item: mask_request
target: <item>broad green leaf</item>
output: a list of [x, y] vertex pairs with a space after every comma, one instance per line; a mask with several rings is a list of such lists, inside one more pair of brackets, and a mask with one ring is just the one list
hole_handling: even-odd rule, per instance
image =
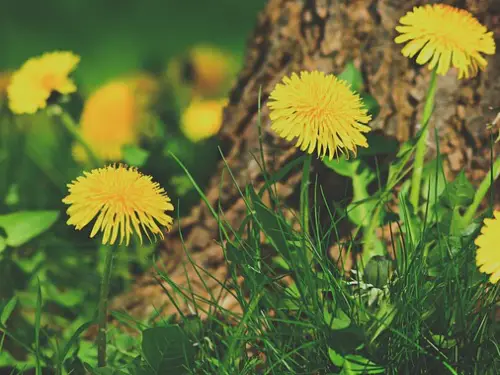
[[332, 330], [341, 330], [346, 328], [350, 326], [351, 320], [345, 312], [340, 309], [336, 309], [335, 313], [331, 313], [327, 305], [324, 309], [323, 314], [325, 322]]
[[146, 329], [142, 334], [142, 350], [144, 358], [154, 372], [154, 374], [165, 374], [169, 373], [176, 374], [183, 374], [188, 372], [187, 370], [194, 359], [195, 352], [192, 344], [183, 330], [177, 325], [169, 325], [165, 326]]
[[329, 357], [331, 361], [335, 366], [339, 367], [343, 367], [345, 360], [342, 356], [332, 349], [328, 347], [328, 351]]
[[365, 148], [362, 147], [358, 148], [358, 156], [362, 157], [383, 154], [397, 154], [399, 144], [396, 139], [390, 138], [379, 134], [373, 133], [368, 133], [366, 136], [369, 147]]
[[355, 175], [357, 170], [361, 163], [360, 159], [349, 160], [344, 157], [340, 157], [332, 160], [325, 158], [323, 159], [323, 163], [329, 168], [333, 170], [340, 175], [351, 178]]
[[352, 61], [349, 61], [344, 69], [338, 76], [338, 78], [344, 80], [351, 85], [351, 89], [359, 93], [364, 90], [364, 84], [363, 77], [361, 73], [354, 65]]
[[379, 366], [367, 359], [359, 355], [348, 354], [344, 358], [345, 360], [342, 374], [349, 375], [359, 374], [357, 375], [366, 374], [381, 374], [385, 372], [384, 368]]
[[7, 245], [13, 247], [17, 247], [22, 245], [46, 231], [55, 223], [59, 215], [59, 211], [20, 211], [13, 213], [4, 215], [0, 215], [0, 227], [4, 229], [7, 235], [6, 242]]
[[363, 270], [363, 279], [366, 283], [371, 284], [377, 288], [381, 288], [386, 285], [390, 277], [391, 273], [391, 261], [385, 257], [381, 256], [373, 256], [368, 262]]
[[[353, 191], [353, 199], [352, 203], [348, 205], [348, 218], [355, 224], [361, 226], [368, 226], [369, 220], [374, 216], [377, 200], [372, 198], [368, 192], [368, 186], [376, 177], [374, 172], [364, 163], [360, 159], [348, 160], [343, 157], [335, 160], [324, 160], [325, 165], [341, 175], [352, 179]], [[381, 217], [379, 224], [381, 224]]]
[[441, 196], [441, 202], [445, 205], [450, 208], [461, 207], [467, 207], [473, 200], [475, 194], [475, 190], [471, 183], [470, 183], [465, 175], [464, 171], [461, 171], [454, 181], [448, 184], [444, 190]]

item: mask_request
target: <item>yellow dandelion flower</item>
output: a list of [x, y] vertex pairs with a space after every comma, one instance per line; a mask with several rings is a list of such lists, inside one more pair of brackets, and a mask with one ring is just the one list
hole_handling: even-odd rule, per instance
[[495, 53], [495, 44], [492, 33], [467, 11], [443, 4], [433, 4], [414, 8], [400, 19], [401, 25], [395, 28], [401, 35], [395, 38], [396, 43], [407, 43], [402, 50], [403, 55], [411, 58], [418, 53], [416, 63], [423, 65], [427, 63], [430, 70], [437, 68], [437, 74], [445, 75], [452, 66], [458, 69], [458, 79], [465, 78], [476, 75], [479, 69], [484, 70], [487, 62], [481, 53], [492, 55]]
[[478, 248], [476, 255], [476, 263], [480, 271], [490, 275], [490, 279], [491, 283], [497, 283], [500, 279], [500, 252], [498, 246], [500, 242], [500, 211], [495, 211], [492, 219], [488, 218], [484, 219], [484, 224], [481, 230], [481, 234], [476, 238], [475, 243]]
[[80, 59], [80, 57], [70, 52], [59, 52], [46, 53], [41, 56], [29, 59], [21, 68], [13, 73], [11, 82], [8, 88], [9, 107], [13, 113], [20, 114], [26, 113], [33, 114], [38, 110], [46, 107], [47, 101], [52, 92], [56, 91], [62, 94], [69, 94], [76, 91], [76, 87], [74, 83], [68, 76], [76, 67]]
[[150, 234], [164, 237], [159, 225], [164, 226], [168, 231], [172, 228], [173, 218], [166, 213], [174, 209], [168, 196], [158, 183], [153, 182], [151, 177], [142, 174], [135, 168], [129, 168], [122, 165], [116, 166], [112, 165], [86, 172], [68, 185], [69, 193], [62, 201], [70, 206], [67, 211], [69, 218], [66, 224], [75, 226], [76, 230], [80, 230], [97, 216], [90, 237], [93, 238], [99, 231], [103, 232], [102, 244], [114, 244], [119, 236], [121, 244], [125, 239], [125, 245], [129, 244], [131, 235], [136, 232], [142, 244], [142, 231], [151, 240]]
[[356, 154], [357, 146], [368, 147], [367, 140], [362, 133], [370, 131], [370, 127], [363, 125], [370, 121], [371, 117], [367, 112], [359, 96], [351, 91], [349, 85], [333, 75], [317, 71], [310, 72], [302, 71], [299, 76], [294, 72], [291, 77], [285, 77], [282, 83], [276, 85], [269, 98], [268, 106], [270, 110], [271, 128], [288, 141], [297, 138], [296, 146], [310, 154], [316, 150], [319, 157], [324, 157], [328, 151], [330, 160], [340, 151], [347, 154], [351, 151]]
[[197, 142], [210, 137], [218, 133], [222, 124], [223, 116], [223, 110], [228, 100], [203, 100], [195, 99], [185, 110], [182, 115], [181, 122], [181, 130], [187, 138], [193, 142]]
[[[122, 147], [126, 145], [138, 143], [138, 131], [137, 126], [139, 109], [133, 87], [125, 82], [117, 81], [113, 81], [96, 90], [85, 103], [80, 122], [81, 135], [86, 141], [99, 159], [110, 161], [117, 161], [122, 159]], [[76, 161], [85, 162], [87, 159], [87, 154], [81, 145], [76, 144], [73, 148], [73, 155]]]

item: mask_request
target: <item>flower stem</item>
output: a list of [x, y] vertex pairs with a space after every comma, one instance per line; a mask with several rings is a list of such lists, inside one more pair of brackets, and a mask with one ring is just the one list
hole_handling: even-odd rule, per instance
[[106, 362], [107, 330], [107, 309], [109, 293], [109, 286], [110, 282], [114, 251], [112, 246], [106, 246], [105, 266], [102, 274], [98, 313], [98, 332], [96, 342], [98, 353], [98, 367], [106, 367]]
[[419, 203], [420, 191], [424, 161], [426, 150], [426, 144], [429, 131], [428, 124], [432, 114], [434, 106], [434, 101], [436, 90], [436, 69], [434, 69], [431, 74], [431, 79], [425, 102], [422, 120], [422, 134], [416, 146], [415, 159], [411, 183], [410, 202], [417, 213]]
[[71, 135], [85, 150], [92, 164], [92, 167], [95, 168], [102, 166], [102, 162], [94, 153], [89, 145], [82, 136], [79, 131], [73, 119], [67, 113], [63, 111], [61, 107], [55, 105], [50, 108], [49, 114], [57, 116], [63, 125], [66, 129]]
[[312, 159], [312, 155], [307, 155], [304, 161], [303, 168], [303, 173], [301, 182], [300, 199], [300, 211], [302, 224], [302, 228], [304, 236], [307, 237], [309, 233], [309, 199], [308, 191], [310, 172], [310, 168]]
[[481, 202], [482, 202], [492, 184], [497, 179], [500, 174], [500, 157], [495, 160], [495, 161], [490, 172], [485, 176], [478, 189], [474, 197], [473, 201], [466, 211], [464, 215], [462, 220], [464, 225], [468, 225], [473, 219]]

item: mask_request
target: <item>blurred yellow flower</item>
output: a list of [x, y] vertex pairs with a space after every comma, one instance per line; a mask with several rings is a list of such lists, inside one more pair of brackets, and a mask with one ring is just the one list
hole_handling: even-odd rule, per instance
[[495, 44], [492, 32], [488, 32], [486, 27], [482, 25], [467, 11], [443, 4], [434, 4], [415, 7], [399, 20], [402, 25], [396, 27], [397, 31], [402, 34], [395, 38], [396, 43], [407, 43], [402, 50], [403, 55], [411, 58], [419, 52], [416, 62], [421, 65], [429, 63], [428, 68], [432, 70], [437, 67], [437, 73], [442, 75], [446, 74], [451, 66], [458, 69], [458, 79], [476, 75], [479, 69], [484, 70], [488, 63], [480, 53], [492, 55], [495, 53]]
[[199, 45], [190, 49], [185, 56], [175, 58], [170, 61], [166, 72], [169, 83], [179, 90], [189, 92], [189, 95], [197, 97], [198, 96], [213, 98], [224, 94], [229, 87], [230, 81], [235, 75], [237, 68], [236, 60], [229, 54], [215, 47], [204, 45]]
[[80, 230], [97, 216], [90, 237], [93, 238], [99, 231], [103, 232], [102, 244], [114, 244], [119, 236], [121, 244], [125, 239], [125, 244], [128, 245], [132, 234], [136, 233], [142, 244], [142, 231], [151, 241], [150, 232], [153, 236], [158, 235], [163, 239], [163, 233], [159, 226], [164, 226], [168, 232], [172, 228], [173, 218], [166, 213], [174, 209], [169, 197], [160, 185], [152, 181], [152, 177], [141, 174], [136, 168], [130, 168], [122, 165], [116, 166], [112, 165], [86, 172], [68, 185], [69, 195], [62, 199], [64, 203], [70, 205], [67, 211], [69, 218], [66, 224], [75, 226], [75, 230]]
[[223, 116], [223, 110], [228, 100], [203, 100], [195, 99], [185, 110], [182, 115], [181, 122], [181, 130], [187, 138], [193, 142], [197, 142], [210, 137], [218, 133], [222, 124]]
[[358, 94], [351, 91], [348, 84], [331, 74], [326, 75], [322, 72], [316, 71], [311, 72], [303, 71], [300, 76], [295, 73], [290, 77], [285, 77], [282, 83], [278, 83], [270, 95], [268, 104], [273, 130], [289, 141], [297, 137], [296, 146], [310, 154], [316, 150], [319, 157], [324, 157], [328, 151], [330, 160], [337, 155], [339, 150], [348, 155], [348, 150], [356, 154], [357, 146], [368, 147], [367, 140], [362, 133], [370, 131], [370, 127], [363, 125], [370, 121], [371, 117], [367, 112]]
[[230, 76], [232, 70], [230, 57], [219, 49], [207, 46], [199, 46], [192, 49], [189, 53], [193, 79], [195, 95], [211, 96], [220, 93], [221, 88]]
[[160, 90], [160, 86], [158, 80], [153, 76], [147, 73], [139, 72], [139, 73], [126, 77], [124, 80], [131, 88], [139, 104], [139, 106], [145, 109], [153, 104], [157, 98], [159, 94]]
[[480, 235], [476, 238], [475, 243], [478, 248], [476, 255], [476, 263], [480, 271], [490, 275], [490, 279], [491, 283], [497, 283], [500, 279], [500, 253], [498, 245], [500, 244], [500, 211], [494, 211], [494, 218], [488, 218], [484, 219], [484, 223]]
[[38, 57], [32, 58], [25, 62], [21, 68], [13, 73], [11, 82], [8, 88], [9, 107], [13, 113], [20, 114], [26, 113], [33, 114], [38, 110], [46, 107], [47, 100], [53, 91], [63, 94], [69, 94], [76, 91], [76, 87], [74, 83], [68, 76], [76, 67], [80, 59], [80, 57], [70, 52], [57, 51], [57, 52], [46, 53]]
[[[80, 130], [82, 136], [92, 149], [99, 159], [111, 161], [117, 161], [122, 159], [122, 147], [126, 145], [138, 143], [138, 132], [137, 125], [139, 108], [133, 88], [129, 83], [118, 81], [113, 81], [96, 90], [85, 103], [80, 122]], [[75, 144], [73, 148], [73, 154], [76, 161], [84, 162], [87, 160], [87, 154], [81, 145]]]

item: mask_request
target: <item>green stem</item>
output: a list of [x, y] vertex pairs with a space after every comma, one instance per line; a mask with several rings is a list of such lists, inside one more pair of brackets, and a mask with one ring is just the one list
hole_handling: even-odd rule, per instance
[[105, 266], [102, 274], [98, 313], [98, 332], [96, 342], [98, 353], [98, 367], [106, 367], [107, 324], [107, 309], [109, 293], [109, 286], [110, 282], [114, 251], [112, 246], [107, 246], [106, 249]]
[[431, 75], [431, 79], [425, 102], [422, 120], [422, 133], [416, 147], [415, 158], [411, 183], [410, 202], [417, 213], [417, 211], [419, 204], [420, 191], [424, 161], [426, 150], [426, 144], [429, 131], [428, 124], [432, 114], [434, 106], [434, 101], [436, 90], [436, 69], [434, 69]]
[[473, 219], [476, 214], [478, 208], [488, 191], [493, 182], [497, 179], [500, 174], [500, 157], [497, 158], [492, 167], [492, 169], [485, 177], [481, 183], [474, 197], [472, 204], [468, 208], [465, 213], [462, 219], [464, 225], [468, 225]]
[[301, 182], [300, 199], [300, 207], [301, 221], [304, 238], [308, 237], [309, 231], [309, 199], [308, 190], [310, 175], [310, 168], [312, 159], [312, 155], [307, 155], [304, 161], [303, 168], [303, 173]]
[[300, 199], [300, 213], [302, 232], [302, 245], [303, 253], [301, 253], [304, 262], [311, 264], [313, 258], [313, 254], [312, 250], [310, 251], [307, 243], [309, 235], [309, 191], [308, 187], [310, 182], [310, 168], [312, 160], [312, 155], [307, 155], [304, 160], [303, 169], [303, 173], [301, 182]]
[[85, 150], [91, 162], [93, 168], [97, 168], [103, 165], [102, 161], [97, 157], [89, 145], [82, 136], [79, 131], [77, 126], [74, 121], [61, 107], [55, 105], [51, 107], [49, 114], [57, 116], [63, 125], [66, 129], [71, 135]]

